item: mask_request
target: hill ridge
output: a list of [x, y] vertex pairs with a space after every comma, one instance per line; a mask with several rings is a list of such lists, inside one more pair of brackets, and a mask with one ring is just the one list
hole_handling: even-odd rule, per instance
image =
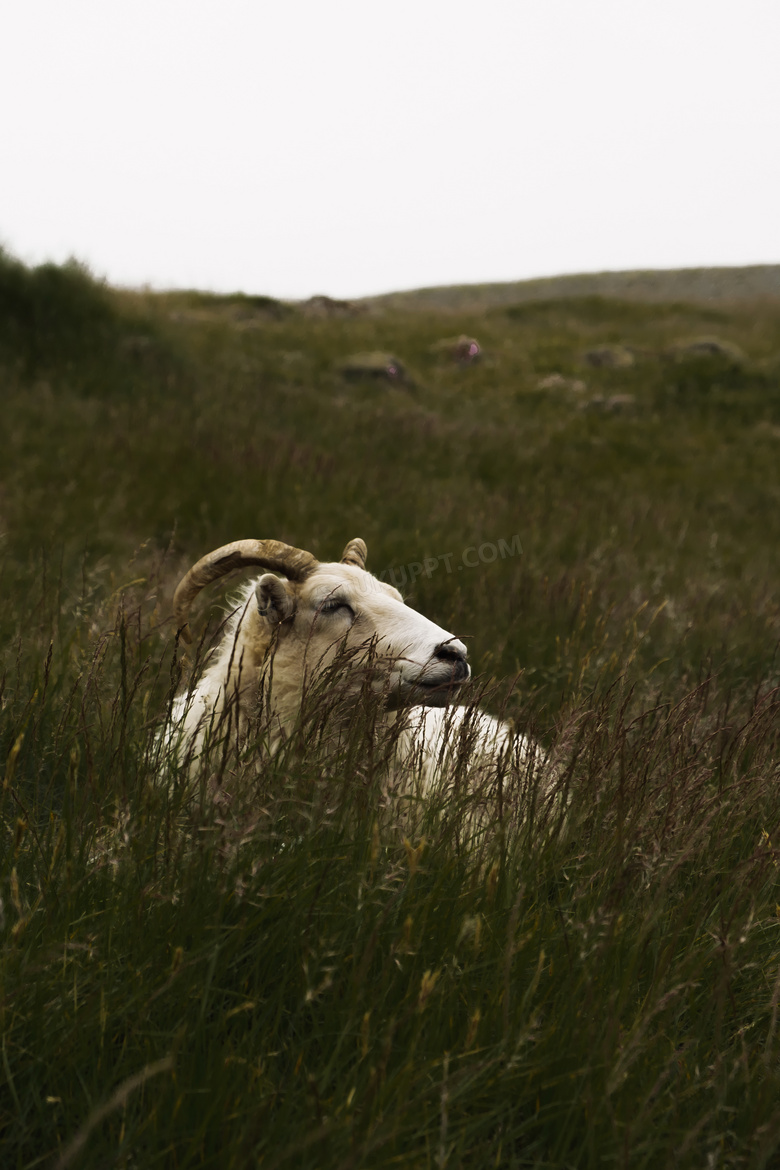
[[374, 309], [414, 309], [457, 310], [495, 307], [535, 300], [582, 296], [598, 296], [652, 303], [673, 301], [723, 303], [780, 297], [780, 264], [646, 270], [609, 271], [542, 277], [512, 282], [498, 282], [421, 288], [354, 299], [354, 303]]

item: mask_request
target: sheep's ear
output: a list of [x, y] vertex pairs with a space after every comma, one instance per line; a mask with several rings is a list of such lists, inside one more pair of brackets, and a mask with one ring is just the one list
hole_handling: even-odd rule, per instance
[[270, 624], [274, 626], [292, 616], [295, 610], [295, 603], [288, 583], [270, 573], [264, 575], [257, 583], [255, 590], [255, 596], [259, 615]]

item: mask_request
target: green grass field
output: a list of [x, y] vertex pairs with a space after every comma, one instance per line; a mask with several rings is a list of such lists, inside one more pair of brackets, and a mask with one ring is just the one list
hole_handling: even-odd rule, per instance
[[[2, 1167], [426, 1168], [771, 1167], [780, 1159], [780, 597], [780, 299], [644, 302], [589, 294], [459, 308], [462, 297], [368, 305], [328, 317], [261, 297], [116, 292], [75, 266], [28, 269], [0, 253], [0, 374], [5, 442], [0, 474], [1, 1061], [0, 1143]], [[330, 560], [357, 534], [368, 542], [370, 569], [399, 584], [412, 605], [468, 641], [479, 701], [563, 754], [562, 800], [551, 810], [527, 796], [518, 830], [498, 824], [483, 849], [463, 849], [452, 804], [432, 802], [419, 837], [407, 842], [381, 802], [382, 763], [365, 710], [335, 750], [306, 724], [279, 757], [215, 761], [216, 779], [164, 778], [156, 732], [194, 663], [175, 642], [170, 601], [179, 576], [204, 552], [242, 536], [282, 539]], [[351, 354], [377, 349], [398, 355], [413, 381], [344, 380], [338, 365]], [[483, 360], [466, 368], [446, 361], [434, 343], [462, 332], [479, 338]], [[206, 642], [218, 630], [225, 592], [199, 606]]]

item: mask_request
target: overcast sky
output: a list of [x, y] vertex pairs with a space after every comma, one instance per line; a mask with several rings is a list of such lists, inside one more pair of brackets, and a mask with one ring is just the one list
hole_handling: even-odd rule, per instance
[[10, 0], [3, 8], [0, 78], [0, 244], [29, 263], [75, 256], [113, 284], [236, 290], [298, 298], [321, 292], [346, 297], [429, 285], [509, 280], [571, 272], [780, 262], [780, 2], [774, 0], [240, 0]]

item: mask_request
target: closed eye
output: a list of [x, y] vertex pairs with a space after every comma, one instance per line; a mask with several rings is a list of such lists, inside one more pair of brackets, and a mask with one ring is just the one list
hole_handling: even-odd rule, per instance
[[344, 601], [334, 600], [323, 603], [319, 611], [324, 614], [331, 615], [339, 614], [349, 617], [350, 620], [354, 620], [355, 612], [350, 604]]

